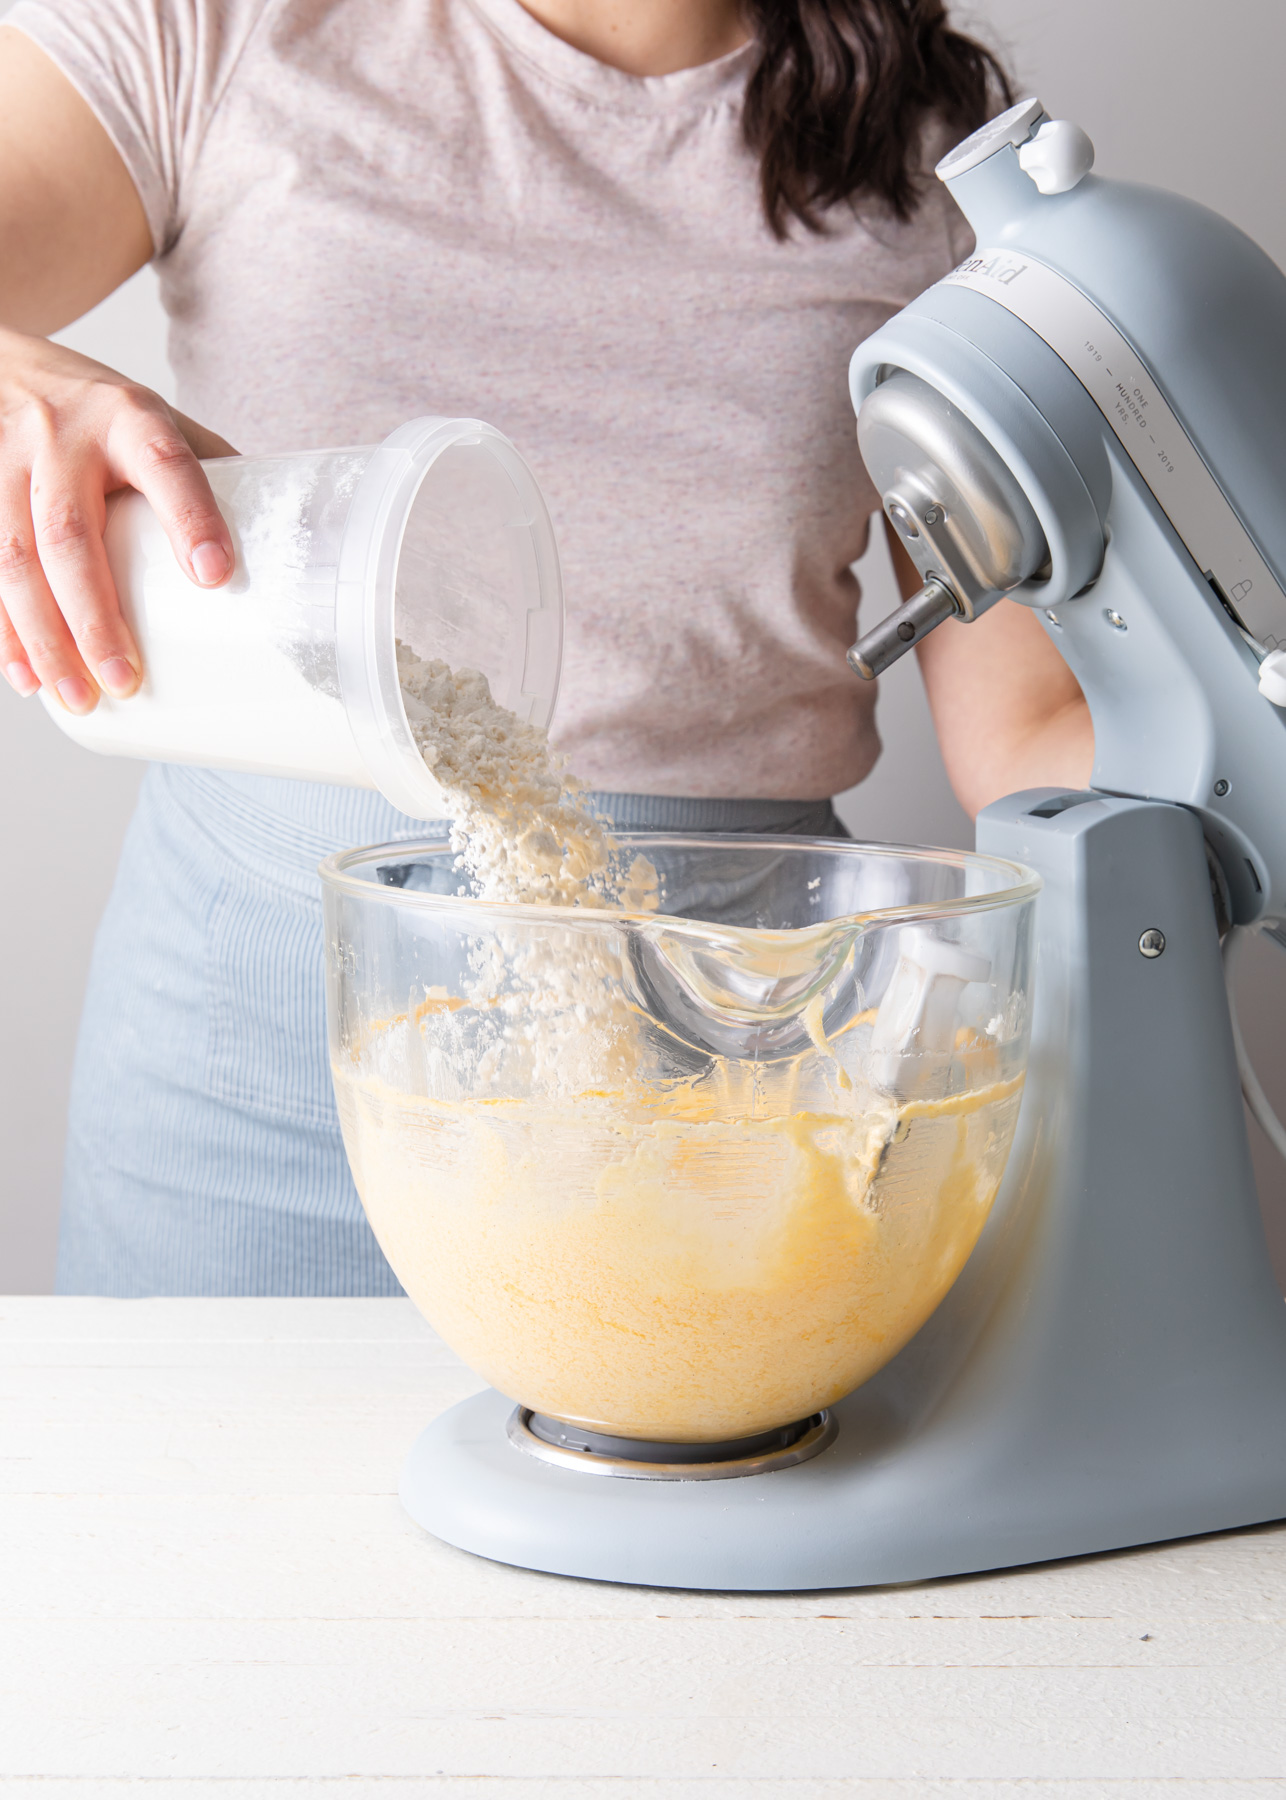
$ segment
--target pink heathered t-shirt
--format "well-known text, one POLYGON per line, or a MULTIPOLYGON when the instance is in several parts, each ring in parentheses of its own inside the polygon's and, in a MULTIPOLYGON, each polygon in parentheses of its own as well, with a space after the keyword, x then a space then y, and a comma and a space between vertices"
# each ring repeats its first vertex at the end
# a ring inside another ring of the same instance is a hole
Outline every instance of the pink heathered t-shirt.
POLYGON ((514 0, 22 0, 6 18, 50 53, 107 128, 139 189, 153 235, 181 408, 248 453, 370 442, 423 413, 481 416, 509 434, 529 460, 553 512, 568 599, 566 657, 554 738, 585 782, 600 790, 742 798, 821 799, 862 779, 878 756, 873 693, 846 668, 860 594, 848 565, 862 553, 877 498, 859 460, 845 374, 853 347, 968 250, 969 232, 940 185, 930 180, 917 218, 901 225, 876 205, 835 208, 827 234, 774 239, 761 216, 755 160, 741 141, 740 112, 753 46, 694 70, 643 80, 606 67, 552 36, 514 0))

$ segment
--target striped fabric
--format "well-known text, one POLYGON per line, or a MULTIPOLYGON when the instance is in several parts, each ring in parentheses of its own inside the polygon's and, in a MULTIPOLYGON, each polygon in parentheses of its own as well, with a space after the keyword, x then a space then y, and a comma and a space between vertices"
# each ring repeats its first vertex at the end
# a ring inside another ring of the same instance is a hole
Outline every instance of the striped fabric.
MULTIPOLYGON (((401 1291, 365 1220, 344 1156, 328 1068, 318 861, 339 847, 433 834, 369 792, 157 764, 149 770, 96 944, 74 1070, 57 1277, 58 1292, 118 1295, 391 1295, 401 1291)), ((731 830, 843 835, 830 803, 711 801, 616 795, 594 797, 620 829, 731 830)))

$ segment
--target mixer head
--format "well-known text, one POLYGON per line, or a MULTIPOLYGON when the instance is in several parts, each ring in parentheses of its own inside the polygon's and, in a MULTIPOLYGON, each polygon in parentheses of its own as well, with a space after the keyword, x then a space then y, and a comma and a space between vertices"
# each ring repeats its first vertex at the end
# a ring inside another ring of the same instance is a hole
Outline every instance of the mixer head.
MULTIPOLYGON (((975 342, 997 375, 996 365, 1024 385, 1013 359, 1032 367, 1030 331, 1071 369, 1128 455, 1197 563, 1218 603, 1259 656, 1262 694, 1286 706, 1286 535, 1278 473, 1286 456, 1286 282, 1261 251, 1225 221, 1176 196, 1092 177, 1093 146, 1079 126, 1049 119, 1038 99, 1028 99, 991 121, 942 160, 937 171, 978 231, 979 250, 859 348, 854 358, 853 389, 861 451, 895 530, 925 580, 925 589, 856 644, 848 659, 857 673, 870 680, 947 617, 971 622, 1007 593, 1034 605, 1057 604, 1098 577, 1104 546, 1095 544, 1078 590, 1038 592, 1054 571, 1041 553, 1042 519, 1002 438, 978 429, 978 364, 963 372, 941 327, 975 342), (982 311, 939 304, 952 289, 998 301, 1012 316, 1000 333, 982 311), (920 353, 907 359, 868 353, 889 338, 920 353), (1177 375, 1189 404, 1186 417, 1166 402, 1177 375), (944 349, 956 383, 938 381, 944 349)), ((1067 523, 1083 540, 1097 535, 1083 520, 1067 523)), ((1104 523, 1108 493, 1096 495, 1104 523)))
POLYGON ((1180 804, 1195 811, 1230 892, 1230 917, 1238 924, 1286 919, 1286 516, 1286 277, 1230 223, 1183 197, 1091 175, 1092 147, 1081 130, 1025 100, 951 152, 937 170, 976 231, 978 250, 857 347, 849 374, 861 451, 891 524, 925 585, 852 647, 848 662, 870 680, 948 619, 971 623, 1004 597, 1031 607, 1080 682, 1094 722, 1094 790, 1180 804))
POLYGON ((867 469, 883 497, 886 513, 925 583, 921 591, 849 651, 849 663, 864 679, 873 679, 938 624, 953 616, 970 622, 1019 584, 1048 571, 1049 551, 1045 535, 1027 497, 999 453, 961 411, 931 385, 904 370, 896 370, 863 402, 858 419, 858 439, 867 469))

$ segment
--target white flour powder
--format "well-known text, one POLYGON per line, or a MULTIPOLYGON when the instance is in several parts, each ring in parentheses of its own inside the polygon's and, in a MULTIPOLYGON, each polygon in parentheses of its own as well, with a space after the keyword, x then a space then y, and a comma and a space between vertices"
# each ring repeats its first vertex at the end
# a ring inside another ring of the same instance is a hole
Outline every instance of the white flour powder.
POLYGON ((637 858, 623 881, 615 879, 615 841, 586 804, 584 788, 551 753, 545 729, 522 721, 493 701, 486 677, 471 669, 453 671, 443 660, 424 661, 400 641, 396 649, 400 683, 412 736, 452 807, 451 844, 481 899, 501 902, 591 906, 620 905, 631 911, 655 908, 656 873, 645 858, 637 858))
MULTIPOLYGON (((399 641, 397 651, 400 682, 411 732, 451 809, 451 843, 460 871, 471 878, 475 897, 492 902, 651 912, 658 906, 656 870, 642 855, 622 872, 618 845, 587 803, 584 788, 551 753, 545 729, 525 722, 494 702, 485 675, 435 659, 425 661, 399 641)), ((490 1023, 490 1045, 478 1055, 473 1080, 482 1093, 495 1081, 503 1088, 564 1095, 625 1077, 638 1064, 637 1019, 624 991, 620 944, 611 933, 582 937, 549 927, 537 930, 494 922, 473 943, 467 1001, 490 1023)))

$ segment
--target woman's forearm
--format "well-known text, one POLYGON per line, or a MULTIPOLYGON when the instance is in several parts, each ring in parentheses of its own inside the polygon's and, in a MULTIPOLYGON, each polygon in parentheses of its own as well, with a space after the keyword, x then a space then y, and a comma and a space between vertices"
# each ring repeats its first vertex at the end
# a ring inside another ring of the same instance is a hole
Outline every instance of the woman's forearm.
POLYGON ((1089 781, 1094 758, 1094 738, 1088 707, 1077 683, 1029 609, 1003 601, 974 623, 949 622, 930 635, 918 653, 943 760, 955 794, 970 817, 1005 794, 1040 786, 1084 787, 1089 781))
MULTIPOLYGON (((1030 608, 1002 601, 973 624, 949 621, 932 633, 919 648, 920 665, 946 770, 957 798, 971 817, 1004 794, 1042 786, 1084 787, 1091 777, 1095 742, 1088 708, 1078 683, 1030 608)), ((921 580, 900 546, 895 544, 895 567, 905 597, 916 591, 921 580)))

